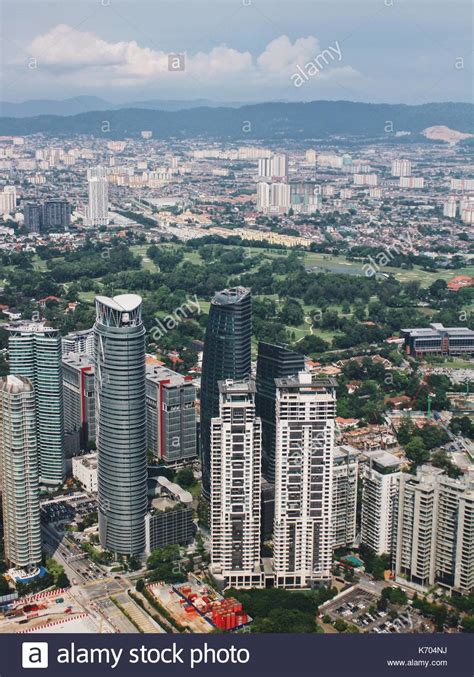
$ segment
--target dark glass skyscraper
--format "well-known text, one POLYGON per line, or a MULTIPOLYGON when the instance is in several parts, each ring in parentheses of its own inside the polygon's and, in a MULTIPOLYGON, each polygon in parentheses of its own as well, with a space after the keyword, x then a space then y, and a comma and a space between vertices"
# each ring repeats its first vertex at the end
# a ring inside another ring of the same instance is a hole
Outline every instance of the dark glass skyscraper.
POLYGON ((256 399, 256 411, 262 422, 263 471, 267 480, 273 483, 275 479, 275 413, 276 391, 275 379, 295 375, 304 370, 304 355, 284 347, 263 342, 259 342, 258 349, 256 383, 257 390, 256 399))
POLYGON ((249 376, 251 371, 251 290, 243 287, 237 287, 217 292, 211 302, 204 346, 201 386, 201 440, 203 487, 203 494, 206 499, 210 500, 210 427, 212 418, 219 416, 219 395, 218 382, 226 379, 241 380, 249 376))
POLYGON ((138 295, 128 294, 111 298, 100 296, 96 298, 95 347, 96 430, 98 460, 99 534, 102 547, 118 554, 129 555, 141 554, 145 549, 145 517, 147 510, 147 463, 146 440, 145 373, 145 331, 141 318, 142 299, 138 295))

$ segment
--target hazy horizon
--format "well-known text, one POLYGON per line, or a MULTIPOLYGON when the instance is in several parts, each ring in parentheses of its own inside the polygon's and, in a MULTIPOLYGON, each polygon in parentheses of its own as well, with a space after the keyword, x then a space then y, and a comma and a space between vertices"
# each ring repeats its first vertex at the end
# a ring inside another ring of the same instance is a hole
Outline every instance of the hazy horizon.
POLYGON ((3 2, 3 68, 0 99, 11 103, 37 99, 65 99, 80 96, 97 96, 115 104, 154 99, 169 100, 207 99, 224 103, 284 101, 340 100, 377 103, 471 102, 472 98, 472 68, 470 47, 472 16, 469 0, 446 2, 423 0, 370 0, 355 3, 348 0, 335 0, 315 3, 310 0, 178 0, 156 3, 144 0, 81 0, 71 3, 30 0, 15 2, 3 2), (184 54, 184 60, 173 70, 169 59, 184 54))

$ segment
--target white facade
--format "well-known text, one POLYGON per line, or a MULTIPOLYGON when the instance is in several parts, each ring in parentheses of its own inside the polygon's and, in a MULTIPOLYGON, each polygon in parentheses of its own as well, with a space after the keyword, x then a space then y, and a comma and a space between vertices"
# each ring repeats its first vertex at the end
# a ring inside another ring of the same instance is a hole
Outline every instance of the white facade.
POLYGON ((451 190, 459 190, 464 191, 462 190, 470 191, 474 190, 474 179, 452 178, 450 181, 450 186, 451 190))
POLYGON ((0 192, 0 215, 7 214, 14 214, 16 210, 16 186, 5 186, 2 192, 0 192))
POLYGON ((378 186, 378 176, 375 174, 364 174, 358 173, 353 175, 353 181, 355 186, 378 186))
POLYGON ((400 481, 397 544, 395 570, 397 576, 423 588, 428 588, 437 583, 453 589, 463 594, 469 594, 474 588, 474 476, 456 480, 448 478, 441 469, 426 465, 418 469, 416 476, 402 474, 400 481))
POLYGON ((72 467, 73 477, 80 482, 88 493, 97 493, 98 487, 97 453, 94 453, 75 457, 72 460, 72 467))
POLYGON ((93 327, 92 329, 73 332, 62 338, 62 354, 74 353, 87 355, 93 358, 94 354, 94 336, 93 327))
POLYGON ((394 530, 396 519, 396 508, 400 475, 400 462, 397 457, 384 451, 366 451, 363 456, 368 457, 368 461, 361 471, 362 486, 361 539, 362 544, 370 547, 375 554, 379 555, 392 553, 393 547, 394 530))
POLYGON ((457 214, 457 202, 455 196, 451 196, 443 203, 443 215, 449 218, 455 218, 457 214))
POLYGON ((392 177, 407 177, 411 176, 412 166, 410 161, 405 159, 397 159, 392 162, 391 173, 392 177))
POLYGON ((39 496, 39 463, 36 433, 35 395, 32 383, 26 378, 11 375, 0 379, 0 484, 2 499, 5 559, 12 565, 22 568, 31 568, 41 561, 41 530, 39 496))
POLYGON ((420 188, 424 188, 424 179, 425 178, 421 177, 401 176, 399 180, 399 188, 412 188, 416 189, 420 188))
POLYGON ((109 221, 108 214, 108 187, 107 176, 105 168, 100 166, 89 169, 87 173, 88 183, 88 224, 92 226, 108 225, 109 221))
POLYGON ((335 411, 336 406, 335 381, 331 379, 312 380, 311 374, 302 372, 298 376, 276 379, 276 462, 275 485, 274 553, 275 586, 302 588, 330 580, 332 559, 332 494, 335 411))
POLYGON ((289 211, 291 204, 291 188, 289 183, 275 183, 259 182, 257 185, 257 210, 269 214, 284 214, 289 211))
POLYGON ((261 586, 263 580, 260 559, 261 515, 261 420, 255 416, 255 385, 253 381, 228 381, 219 382, 220 404, 220 417, 212 419, 211 426, 211 570, 214 575, 223 578, 231 587, 246 588, 261 586))

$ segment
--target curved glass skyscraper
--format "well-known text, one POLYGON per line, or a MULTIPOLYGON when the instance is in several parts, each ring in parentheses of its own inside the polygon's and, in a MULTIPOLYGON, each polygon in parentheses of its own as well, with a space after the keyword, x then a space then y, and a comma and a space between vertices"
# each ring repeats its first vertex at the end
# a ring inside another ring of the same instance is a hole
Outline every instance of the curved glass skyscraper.
POLYGON ((211 418, 219 416, 219 396, 218 381, 229 379, 242 380, 251 374, 251 290, 241 286, 217 292, 211 302, 204 346, 201 385, 201 439, 203 495, 208 501, 210 497, 210 434, 211 418))
POLYGON ((147 461, 146 438, 145 375, 145 331, 141 317, 142 300, 138 295, 128 294, 111 298, 100 296, 96 297, 95 348, 95 373, 98 464, 99 532, 102 547, 118 554, 129 555, 141 554, 145 549, 145 517, 147 509, 147 461))
POLYGON ((24 320, 7 325, 9 336, 9 349, 10 373, 28 378, 33 383, 35 394, 40 480, 41 484, 55 486, 63 483, 65 479, 63 403, 61 352, 61 337, 59 331, 42 322, 24 320))

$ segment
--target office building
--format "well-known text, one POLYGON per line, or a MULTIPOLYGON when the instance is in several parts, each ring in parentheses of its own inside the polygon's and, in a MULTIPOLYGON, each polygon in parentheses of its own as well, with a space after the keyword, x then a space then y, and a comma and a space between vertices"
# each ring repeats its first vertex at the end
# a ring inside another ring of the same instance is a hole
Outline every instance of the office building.
POLYGON ((357 496, 358 478, 358 462, 359 450, 349 445, 342 445, 334 449, 333 464, 332 508, 333 524, 333 548, 350 547, 355 543, 356 535, 357 496))
POLYGON ((394 455, 384 451, 375 450, 364 452, 367 462, 361 469, 362 490, 361 531, 361 544, 367 546, 377 555, 387 554, 391 555, 394 547, 393 541, 396 527, 396 514, 400 473, 400 460, 394 455))
POLYGON ((162 462, 166 465, 176 466, 188 463, 196 458, 197 452, 196 399, 196 389, 190 376, 183 376, 165 367, 146 364, 146 403, 147 425, 147 449, 152 452, 156 460, 162 462))
POLYGON ((98 489, 98 461, 96 453, 91 453, 74 457, 72 460, 72 474, 75 479, 81 483, 85 490, 89 493, 97 493, 98 489))
POLYGON ((391 173, 392 177, 411 177, 412 166, 410 161, 405 159, 397 159, 392 162, 391 173))
POLYGON ((440 323, 433 323, 427 328, 409 328, 400 330, 405 341, 405 348, 406 352, 416 358, 427 354, 444 355, 474 355, 474 331, 464 327, 445 327, 440 323))
POLYGON ((214 576, 221 578, 231 587, 244 588, 259 587, 262 583, 262 571, 260 557, 261 535, 261 423, 255 411, 255 383, 251 380, 242 381, 228 380, 219 382, 220 406, 219 416, 212 419, 211 428, 211 570, 214 576))
POLYGON ((94 356, 94 331, 92 327, 91 329, 73 332, 68 334, 62 338, 62 353, 65 354, 72 353, 88 355, 93 358, 94 356))
POLYGON ((145 517, 147 510, 147 459, 146 436, 145 369, 145 330, 141 318, 142 298, 136 295, 127 294, 110 298, 103 296, 96 297, 95 350, 96 432, 98 455, 99 534, 102 547, 115 553, 125 555, 140 555, 145 549, 145 517))
POLYGON ((5 559, 12 566, 28 570, 41 562, 41 531, 39 493, 39 469, 37 444, 34 389, 32 384, 27 378, 11 375, 0 379, 0 485, 2 496, 3 527, 5 559))
POLYGON ((62 355, 63 390, 65 444, 70 456, 77 454, 81 450, 87 450, 91 442, 95 442, 96 433, 95 412, 94 367, 93 359, 89 356, 75 353, 70 353, 62 355))
POLYGON ((257 415, 262 421, 262 431, 263 469, 266 480, 273 483, 275 479, 275 426, 276 390, 275 379, 295 375, 304 370, 304 355, 291 350, 286 347, 259 342, 258 349, 256 379, 256 401, 257 415))
POLYGON ((159 476, 148 480, 148 494, 151 501, 150 509, 145 518, 145 539, 146 543, 145 552, 148 556, 153 550, 173 544, 184 545, 191 543, 196 532, 196 527, 193 520, 193 497, 191 493, 163 476, 159 476))
POLYGON ((20 321, 11 323, 6 327, 9 333, 9 351, 10 373, 28 378, 33 384, 35 393, 37 434, 40 474, 40 483, 52 487, 62 484, 65 479, 64 434, 61 352, 61 338, 58 330, 48 326, 46 322, 20 321))
POLYGON ((219 394, 218 381, 227 379, 242 380, 251 375, 251 290, 243 287, 236 287, 217 292, 211 301, 204 345, 201 381, 200 409, 201 417, 200 422, 203 483, 203 495, 208 501, 210 497, 210 434, 211 418, 219 416, 219 394))
POLYGON ((146 515, 145 520, 145 536, 146 544, 145 553, 148 557, 155 549, 160 549, 173 544, 184 546, 189 545, 192 541, 196 532, 196 527, 193 520, 193 509, 175 502, 167 498, 163 498, 155 501, 153 510, 146 515))
POLYGON ((87 215, 88 225, 95 226, 108 225, 109 221, 108 214, 108 188, 107 173, 104 167, 99 166, 87 170, 88 188, 88 206, 87 215))
POLYGON ((425 589, 437 584, 461 594, 469 595, 474 589, 474 475, 452 480, 441 469, 425 465, 418 468, 415 476, 403 473, 400 478, 400 489, 398 505, 398 522, 395 569, 396 576, 405 581, 425 589))
POLYGON ((312 379, 311 374, 303 372, 295 376, 276 379, 276 452, 274 550, 275 586, 301 588, 329 583, 331 577, 332 555, 332 491, 334 435, 336 408, 336 383, 334 379, 312 379))

